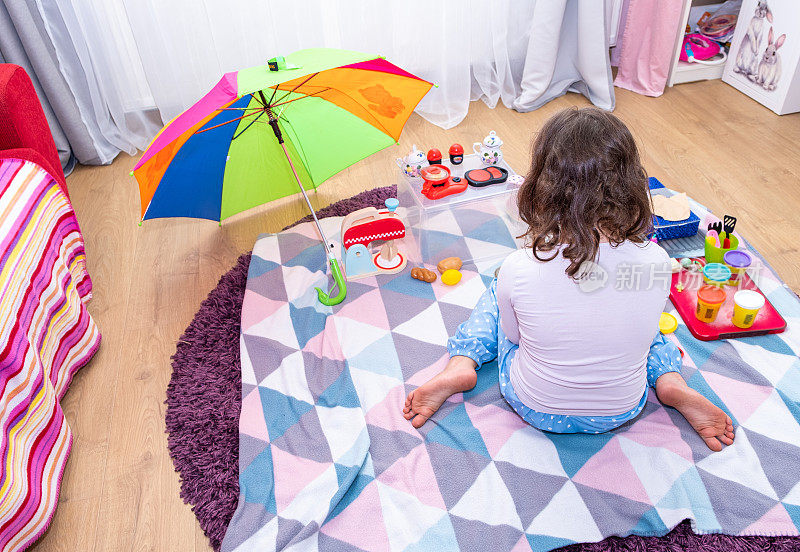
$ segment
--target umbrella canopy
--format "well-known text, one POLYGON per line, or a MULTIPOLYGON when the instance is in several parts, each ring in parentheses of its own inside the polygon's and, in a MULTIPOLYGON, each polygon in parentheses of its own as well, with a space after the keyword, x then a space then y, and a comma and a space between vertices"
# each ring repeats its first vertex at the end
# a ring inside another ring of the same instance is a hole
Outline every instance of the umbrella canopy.
POLYGON ((295 175, 303 188, 313 189, 341 170, 379 150, 396 143, 408 118, 432 84, 409 73, 383 59, 357 52, 331 49, 309 49, 286 55, 286 69, 271 71, 267 65, 227 73, 209 93, 163 128, 143 154, 133 171, 140 188, 142 220, 163 217, 188 217, 221 220, 258 205, 298 192, 295 175), (280 133, 285 144, 276 139, 280 133))

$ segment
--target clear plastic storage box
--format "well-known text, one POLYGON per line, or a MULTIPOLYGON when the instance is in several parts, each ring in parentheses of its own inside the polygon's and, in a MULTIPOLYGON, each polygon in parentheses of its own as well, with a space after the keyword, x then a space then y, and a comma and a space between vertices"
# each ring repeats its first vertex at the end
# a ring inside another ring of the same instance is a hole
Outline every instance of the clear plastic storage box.
MULTIPOLYGON (((419 249, 419 260, 428 265, 435 265, 441 259, 452 256, 460 257, 466 264, 484 265, 498 263, 521 245, 522 240, 517 238, 525 229, 519 218, 515 200, 518 185, 508 181, 483 187, 468 186, 466 191, 435 200, 425 197, 421 192, 424 183, 422 178, 410 178, 398 173, 398 212, 403 218, 419 249)), ((470 169, 483 168, 477 155, 465 155, 462 164, 453 166, 447 159, 441 163, 451 171, 451 177, 462 177, 470 169)), ((503 160, 498 166, 509 171, 509 181, 516 173, 503 160)))

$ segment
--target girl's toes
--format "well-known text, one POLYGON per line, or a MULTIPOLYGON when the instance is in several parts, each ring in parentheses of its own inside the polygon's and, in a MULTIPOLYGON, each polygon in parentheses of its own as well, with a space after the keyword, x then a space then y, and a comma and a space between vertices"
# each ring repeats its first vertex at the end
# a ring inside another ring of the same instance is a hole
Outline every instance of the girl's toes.
POLYGON ((733 443, 733 439, 728 437, 727 435, 722 435, 718 437, 719 441, 726 445, 732 445, 733 443))
POLYGON ((722 450, 722 445, 719 440, 715 437, 702 437, 707 446, 713 451, 718 452, 722 450))
POLYGON ((421 414, 417 414, 415 418, 412 421, 412 426, 416 428, 420 428, 427 421, 429 417, 421 414))

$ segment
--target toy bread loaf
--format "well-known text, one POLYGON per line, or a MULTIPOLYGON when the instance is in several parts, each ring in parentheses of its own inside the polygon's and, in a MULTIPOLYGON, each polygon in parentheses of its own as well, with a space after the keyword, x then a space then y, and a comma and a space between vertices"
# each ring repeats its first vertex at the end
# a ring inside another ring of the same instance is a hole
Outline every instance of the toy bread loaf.
POLYGON ((460 270, 463 264, 462 260, 458 257, 449 257, 444 259, 443 259, 437 264, 437 268, 439 272, 443 274, 446 271, 451 269, 454 270, 460 270))
POLYGON ((419 267, 416 267, 411 270, 411 277, 429 283, 433 283, 437 278, 436 273, 428 269, 419 267))

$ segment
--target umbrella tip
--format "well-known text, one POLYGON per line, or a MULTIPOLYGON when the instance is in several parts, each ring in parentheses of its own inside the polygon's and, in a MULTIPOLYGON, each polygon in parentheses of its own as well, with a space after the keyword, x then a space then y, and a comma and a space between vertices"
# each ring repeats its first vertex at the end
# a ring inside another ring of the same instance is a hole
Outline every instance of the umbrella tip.
POLYGON ((140 220, 138 224, 139 227, 143 226, 142 225, 142 221, 140 220))
POLYGON ((132 172, 131 170, 129 173, 129 176, 133 176, 134 174, 133 170, 132 172))
POLYGON ((222 227, 222 222, 220 221, 218 221, 218 226, 221 227, 222 227))

